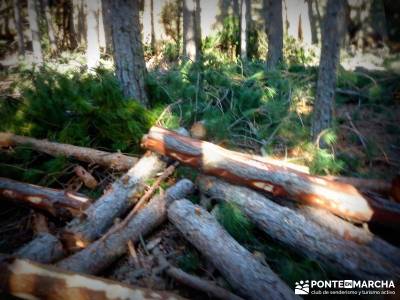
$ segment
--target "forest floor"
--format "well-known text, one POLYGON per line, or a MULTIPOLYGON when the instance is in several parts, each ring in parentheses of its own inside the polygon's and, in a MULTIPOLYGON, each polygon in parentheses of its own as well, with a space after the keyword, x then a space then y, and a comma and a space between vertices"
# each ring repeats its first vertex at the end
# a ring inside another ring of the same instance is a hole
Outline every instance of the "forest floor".
MULTIPOLYGON (((206 133, 203 138, 228 148, 260 155, 266 155, 307 166, 313 174, 391 179, 397 174, 400 167, 400 71, 384 65, 379 69, 371 70, 360 68, 349 70, 341 69, 339 73, 335 120, 335 127, 323 137, 330 147, 321 149, 309 141, 310 115, 313 103, 317 72, 316 67, 293 64, 280 73, 264 74, 262 63, 228 63, 219 57, 207 57, 202 68, 196 65, 153 62, 164 67, 149 71, 148 87, 152 108, 146 111, 124 100, 108 70, 109 62, 105 61, 105 67, 93 73, 82 72, 83 56, 72 54, 63 56, 45 69, 34 72, 25 66, 2 70, 0 86, 0 131, 12 131, 19 134, 112 151, 120 151, 138 157, 142 152, 139 146, 141 137, 152 124, 158 124, 168 128, 186 127, 189 131, 193 124, 204 126, 206 133)), ((141 269, 130 268, 134 263, 131 255, 127 255, 105 272, 104 276, 139 285, 159 289, 178 290, 181 295, 204 300, 204 295, 196 293, 161 274, 155 274, 156 260, 149 251, 149 245, 158 245, 168 253, 172 263, 191 273, 217 281, 223 286, 228 286, 213 267, 202 260, 200 254, 181 237, 173 226, 166 224, 138 244, 137 249, 141 269)), ((268 263, 274 271, 292 286, 295 281, 305 278, 331 278, 331 274, 317 263, 303 258, 262 236, 236 208, 221 205, 215 213, 227 230, 261 260, 268 263)), ((24 147, 18 147, 0 153, 0 176, 56 188, 70 189, 75 176, 70 169, 79 162, 62 158, 54 158, 24 147)), ((32 210, 2 202, 0 216, 0 252, 11 253, 32 238, 34 214, 32 210)), ((121 173, 83 164, 101 184, 95 191, 81 187, 80 191, 96 199, 121 173)), ((162 185, 163 189, 183 177, 195 179, 197 171, 181 166, 168 181, 162 185)), ((55 229, 64 226, 62 222, 50 218, 49 222, 55 229)), ((198 202, 200 196, 194 195, 191 201, 198 202)))

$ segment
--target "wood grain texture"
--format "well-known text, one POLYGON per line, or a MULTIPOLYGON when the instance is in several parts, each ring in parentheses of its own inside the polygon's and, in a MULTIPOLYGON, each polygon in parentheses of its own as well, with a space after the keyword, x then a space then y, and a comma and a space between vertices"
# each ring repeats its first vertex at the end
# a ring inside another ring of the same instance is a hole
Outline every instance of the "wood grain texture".
POLYGON ((61 268, 73 271, 91 274, 97 274, 112 263, 126 252, 128 241, 137 242, 141 236, 144 236, 159 225, 166 220, 166 212, 168 203, 186 196, 193 190, 193 183, 187 179, 183 179, 167 190, 164 195, 157 195, 124 226, 120 227, 116 230, 110 229, 111 234, 107 234, 100 239, 90 245, 86 248, 65 259, 56 264, 61 268))
MULTIPOLYGON (((378 252, 367 246, 340 237, 326 228, 308 219, 301 213, 275 203, 258 193, 248 188, 232 185, 216 178, 203 176, 197 181, 201 191, 214 198, 237 204, 250 219, 263 231, 270 237, 304 256, 317 261, 332 271, 348 278, 371 279, 395 279, 400 277, 400 268, 378 252)), ((398 255, 398 249, 389 249, 398 255)))
POLYGON ((314 176, 276 164, 241 153, 227 150, 214 144, 182 136, 174 132, 158 127, 152 127, 148 135, 143 138, 142 145, 146 148, 161 154, 169 156, 183 163, 202 170, 206 174, 217 176, 233 183, 246 186, 276 196, 287 196, 296 201, 305 204, 322 208, 342 217, 357 222, 373 221, 400 225, 400 213, 387 207, 377 206, 373 203, 369 203, 369 199, 361 193, 352 185, 327 179, 319 176, 314 176))
POLYGON ((246 299, 299 299, 294 294, 293 290, 288 287, 268 266, 262 264, 249 252, 235 240, 223 229, 212 215, 199 206, 193 204, 188 200, 184 199, 173 202, 168 209, 168 218, 186 238, 190 242, 216 267, 237 293, 241 295, 246 299))
POLYGON ((127 285, 97 277, 68 272, 54 267, 31 262, 31 261, 2 256, 0 258, 0 291, 13 295, 20 298, 29 300, 36 299, 61 300, 129 300, 162 299, 184 299, 171 293, 146 289, 127 285))

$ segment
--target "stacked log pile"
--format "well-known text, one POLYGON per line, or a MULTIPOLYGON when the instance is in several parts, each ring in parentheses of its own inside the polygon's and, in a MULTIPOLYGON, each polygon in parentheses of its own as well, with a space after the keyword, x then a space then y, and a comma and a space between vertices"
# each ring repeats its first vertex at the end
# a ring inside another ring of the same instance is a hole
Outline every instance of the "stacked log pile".
MULTIPOLYGON (((23 144, 53 156, 61 155, 119 171, 127 171, 95 202, 84 195, 0 178, 0 197, 44 213, 48 218, 64 220, 65 227, 45 229, 12 255, 0 255, 0 290, 24 299, 183 299, 175 293, 151 290, 92 276, 100 276, 126 254, 135 260, 134 267, 139 270, 142 265, 135 249, 138 244, 159 266, 151 272, 153 276, 162 273, 185 285, 219 299, 297 299, 293 287, 288 286, 271 268, 267 263, 263 263, 230 235, 206 209, 186 199, 196 189, 203 196, 222 202, 233 203, 270 239, 302 256, 317 262, 332 274, 348 279, 361 279, 398 280, 400 276, 400 249, 368 230, 366 224, 381 224, 397 233, 400 225, 400 204, 387 198, 397 199, 395 182, 336 177, 322 177, 310 175, 305 168, 299 168, 283 162, 228 150, 211 143, 194 139, 159 127, 153 127, 143 139, 142 146, 149 151, 140 159, 124 155, 8 134, 0 132, 0 147, 9 147, 23 144), (218 282, 196 276, 180 269, 170 262, 168 253, 156 244, 148 249, 142 237, 149 236, 166 221, 214 267, 233 290, 228 290, 218 282), (175 182, 171 177, 181 162, 205 173, 197 177, 196 184, 185 178, 175 182), (173 180, 165 191, 159 186, 169 178, 173 180), (145 188, 148 181, 158 176, 151 187, 145 188), (370 197, 374 193, 380 193, 380 197, 370 197)), ((75 171, 88 188, 95 188, 99 183, 84 167, 76 166, 75 171)))

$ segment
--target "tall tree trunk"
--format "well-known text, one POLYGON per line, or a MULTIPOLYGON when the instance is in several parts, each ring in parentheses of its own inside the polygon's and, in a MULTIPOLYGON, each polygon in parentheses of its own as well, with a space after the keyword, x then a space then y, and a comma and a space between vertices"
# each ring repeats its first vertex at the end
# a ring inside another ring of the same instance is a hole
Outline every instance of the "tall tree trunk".
POLYGON ((345 24, 345 0, 328 0, 327 9, 324 21, 322 39, 322 45, 317 88, 312 125, 312 136, 315 141, 321 132, 326 129, 331 127, 334 109, 334 103, 336 83, 336 75, 340 57, 340 51, 341 41, 344 34, 345 24))
POLYGON ((311 36, 311 40, 312 44, 317 44, 319 40, 318 36, 318 32, 319 20, 313 7, 319 4, 315 4, 315 0, 306 0, 308 9, 308 14, 310 22, 311 36))
POLYGON ((106 40, 105 25, 103 17, 104 14, 102 13, 103 9, 102 2, 101 0, 95 0, 98 1, 99 9, 99 44, 100 48, 104 51, 106 51, 107 46, 106 45, 106 40))
POLYGON ((99 37, 99 6, 97 1, 93 0, 86 0, 87 10, 87 48, 86 52, 87 64, 88 69, 94 68, 98 66, 100 58, 99 37))
POLYGON ((154 0, 150 0, 150 9, 151 27, 151 50, 153 54, 153 56, 156 52, 156 38, 155 34, 154 17, 154 0))
POLYGON ((48 37, 49 37, 51 53, 53 54, 56 53, 57 49, 57 45, 53 23, 50 6, 49 5, 49 0, 44 0, 43 3, 45 15, 48 31, 48 37))
POLYGON ((241 55, 240 55, 242 60, 246 60, 247 58, 247 47, 248 27, 247 29, 248 22, 247 20, 248 16, 248 12, 251 8, 249 7, 250 1, 251 0, 241 0, 241 4, 240 23, 240 39, 241 55))
POLYGON ((36 64, 41 65, 43 62, 42 47, 41 49, 40 35, 38 23, 37 9, 36 2, 35 0, 28 0, 28 16, 30 28, 32 42, 33 54, 33 62, 36 64))
POLYGON ((84 0, 73 0, 73 25, 75 38, 78 46, 82 46, 85 42, 86 23, 85 16, 85 5, 84 0))
POLYGON ((25 54, 25 45, 23 28, 21 12, 20 6, 21 4, 19 0, 13 0, 13 4, 14 16, 15 23, 17 34, 18 40, 17 38, 18 46, 18 51, 19 55, 24 56, 25 54))
POLYGON ((268 39, 268 52, 266 68, 268 71, 273 70, 281 63, 283 56, 283 30, 282 7, 282 1, 270 0, 264 0, 264 6, 266 22, 266 31, 268 39))
POLYGON ((198 57, 198 45, 196 45, 196 16, 195 18, 196 10, 196 0, 184 0, 183 3, 183 55, 193 61, 197 61, 198 57))
POLYGON ((111 55, 113 53, 112 38, 112 32, 111 28, 112 20, 109 19, 110 14, 109 11, 108 2, 104 1, 101 1, 102 9, 102 19, 104 31, 105 43, 105 51, 106 53, 111 55))
POLYGON ((110 0, 103 0, 103 2, 108 9, 106 20, 112 20, 111 24, 114 60, 116 67, 116 73, 125 96, 135 99, 145 106, 148 106, 148 101, 145 89, 145 81, 146 69, 144 59, 144 54, 142 45, 141 28, 139 17, 139 5, 138 1, 110 0))

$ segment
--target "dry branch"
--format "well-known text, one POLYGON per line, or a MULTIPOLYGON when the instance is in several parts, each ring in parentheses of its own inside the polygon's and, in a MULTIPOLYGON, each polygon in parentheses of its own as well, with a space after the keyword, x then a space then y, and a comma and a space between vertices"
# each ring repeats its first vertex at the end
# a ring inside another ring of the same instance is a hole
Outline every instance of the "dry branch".
POLYGON ((269 267, 261 264, 257 259, 230 236, 218 223, 214 217, 205 210, 199 206, 193 204, 189 201, 184 199, 173 202, 168 209, 168 218, 179 230, 185 237, 189 241, 216 267, 233 288, 241 295, 247 299, 264 299, 267 297, 271 299, 298 299, 293 292, 277 275, 273 273, 269 267))
POLYGON ((141 210, 131 218, 128 215, 129 221, 124 223, 124 226, 117 226, 116 230, 110 228, 110 233, 93 243, 86 248, 64 259, 57 264, 59 267, 73 271, 91 274, 96 274, 108 266, 127 251, 127 244, 129 240, 136 242, 139 240, 140 236, 144 236, 160 224, 166 219, 166 214, 167 204, 177 199, 183 198, 193 190, 193 183, 187 179, 183 179, 167 190, 163 196, 160 195, 155 197, 141 210))
POLYGON ((17 203, 46 211, 54 216, 63 216, 70 215, 77 216, 90 205, 91 201, 90 199, 83 195, 39 186, 20 182, 0 177, 0 196, 12 200, 17 203))
POLYGON ((97 180, 93 177, 93 175, 89 173, 86 169, 79 165, 74 168, 75 175, 76 174, 84 184, 87 187, 91 189, 92 189, 96 188, 98 184, 97 180))
POLYGON ((182 298, 167 292, 162 292, 126 285, 113 281, 91 276, 73 273, 49 266, 43 265, 25 260, 2 256, 0 258, 0 291, 10 294, 23 299, 74 300, 116 300, 125 299, 129 300, 162 299, 182 299, 182 298))
POLYGON ((161 268, 165 269, 165 273, 172 278, 179 282, 197 290, 201 291, 218 299, 227 300, 244 300, 240 297, 218 286, 212 282, 193 275, 186 272, 169 264, 165 257, 162 254, 160 250, 157 247, 153 252, 157 257, 161 268))
POLYGON ((400 216, 396 212, 388 211, 381 207, 372 208, 367 199, 353 186, 345 183, 337 182, 320 177, 311 175, 264 161, 252 158, 248 155, 227 150, 214 144, 185 137, 162 128, 152 127, 148 134, 143 140, 143 146, 158 153, 172 157, 183 163, 199 169, 208 174, 219 176, 233 183, 247 186, 277 196, 288 196, 292 199, 313 206, 320 207, 344 218, 359 222, 363 222, 372 220, 384 223, 389 222, 400 223, 400 216), (391 218, 393 212, 399 218, 391 218), (386 216, 391 217, 387 221, 386 216))
POLYGON ((334 233, 308 219, 303 215, 291 209, 276 204, 260 194, 247 188, 232 185, 212 177, 199 177, 198 183, 200 190, 204 193, 212 197, 237 204, 250 219, 265 233, 275 240, 308 258, 315 260, 332 270, 342 275, 352 278, 368 279, 399 278, 400 274, 400 268, 385 257, 379 253, 386 253, 382 250, 377 252, 365 245, 358 244, 353 241, 340 238, 334 233))
POLYGON ((78 160, 90 163, 95 163, 106 168, 111 168, 120 171, 125 171, 130 169, 139 160, 136 158, 124 155, 120 153, 111 153, 99 150, 71 145, 47 141, 48 140, 40 140, 28 137, 16 135, 9 133, 4 133, 0 133, 0 147, 7 147, 19 145, 26 145, 37 151, 43 152, 52 156, 59 156, 72 157, 78 160))

